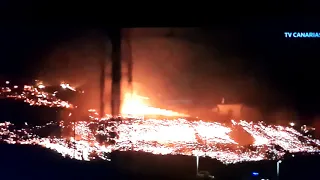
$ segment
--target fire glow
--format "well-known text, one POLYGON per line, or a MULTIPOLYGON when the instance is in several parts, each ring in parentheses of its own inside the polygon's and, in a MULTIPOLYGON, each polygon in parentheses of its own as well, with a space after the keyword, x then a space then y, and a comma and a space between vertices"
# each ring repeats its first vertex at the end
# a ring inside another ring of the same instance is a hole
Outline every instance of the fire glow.
MULTIPOLYGON (((6 87, 1 88, 1 93, 0 91, 1 98, 9 98, 17 100, 22 100, 30 105, 55 107, 70 108, 74 108, 72 107, 74 106, 66 101, 61 100, 55 97, 55 94, 48 93, 43 91, 44 86, 42 85, 38 88, 33 86, 25 85, 24 84, 23 91, 21 92, 13 92, 12 88, 6 87)), ((14 86, 14 89, 19 88, 16 86, 14 86)))
POLYGON ((148 99, 147 97, 143 97, 136 94, 137 93, 129 94, 131 93, 126 93, 124 96, 124 102, 122 106, 122 114, 125 115, 135 115, 139 116, 148 115, 170 116, 179 117, 188 117, 188 115, 176 112, 169 110, 162 109, 149 106, 149 105, 144 101, 148 99))
MULTIPOLYGON (((243 121, 239 123, 244 129, 253 126, 250 130, 250 134, 255 135, 255 150, 250 150, 240 146, 228 135, 233 130, 218 123, 211 123, 199 121, 195 122, 191 122, 183 119, 171 120, 164 120, 148 119, 146 120, 130 120, 118 122, 117 127, 118 137, 115 144, 109 145, 99 143, 97 139, 98 135, 106 134, 108 132, 101 130, 93 130, 89 128, 94 124, 98 125, 105 120, 101 120, 88 122, 80 121, 75 124, 76 132, 76 137, 51 137, 41 138, 33 133, 35 129, 44 128, 53 124, 49 123, 42 127, 30 127, 23 129, 10 131, 9 128, 12 124, 8 122, 0 124, 0 136, 1 140, 10 144, 36 144, 53 150, 65 156, 88 161, 98 158, 103 159, 107 159, 107 154, 115 150, 126 151, 141 151, 156 154, 191 155, 207 156, 221 161, 225 163, 233 163, 245 161, 255 161, 268 159, 266 154, 269 150, 275 152, 277 158, 281 158, 285 153, 284 151, 295 152, 319 152, 320 141, 308 138, 303 136, 298 132, 289 127, 275 126, 265 126, 261 123, 254 124, 243 121), (276 151, 274 147, 276 145, 282 146, 283 151, 276 151), (298 137, 303 137, 303 140, 299 140, 298 137), (205 129, 212 129, 212 131, 206 131, 205 129), (261 139, 266 139, 269 141, 261 141, 261 139), (264 126, 264 130, 259 128, 264 126)), ((65 128, 62 121, 59 127, 65 128)))
MULTIPOLYGON (((170 154, 176 155, 205 156, 220 160, 224 163, 235 163, 245 161, 256 161, 273 158, 279 158, 283 157, 286 151, 291 153, 302 152, 315 153, 320 151, 320 141, 304 136, 300 133, 291 127, 265 125, 263 122, 256 123, 244 121, 232 121, 233 125, 229 127, 220 123, 197 121, 188 121, 182 118, 173 120, 149 119, 139 119, 135 118, 114 122, 117 134, 114 144, 104 143, 99 140, 99 136, 107 135, 111 131, 111 127, 104 125, 109 121, 108 117, 100 120, 98 114, 95 110, 89 110, 90 116, 90 121, 79 121, 67 124, 62 121, 58 124, 62 131, 66 131, 71 128, 74 134, 55 137, 41 137, 37 134, 37 130, 42 129, 55 124, 56 123, 48 123, 43 126, 30 126, 26 123, 25 127, 21 129, 9 128, 14 125, 9 122, 0 123, 0 141, 12 144, 28 144, 39 145, 53 150, 59 153, 63 156, 88 161, 96 159, 101 159, 108 160, 108 154, 113 151, 140 151, 163 155, 170 154), (236 127, 242 128, 254 138, 254 144, 250 148, 240 145, 232 138, 230 134, 236 127), (270 152, 274 153, 272 157, 269 156, 270 152), (282 147, 280 149, 274 146, 282 147)), ((58 99, 52 94, 43 92, 44 88, 40 90, 31 86, 25 86, 22 94, 12 93, 11 88, 3 88, 1 94, 8 98, 20 99, 29 104, 47 106, 51 107, 55 106, 67 108, 71 108, 74 106, 67 102, 58 99)), ((172 111, 164 110, 147 106, 139 95, 126 95, 126 99, 122 111, 125 114, 134 114, 143 115, 155 114, 171 116, 179 116, 179 114, 172 111)))

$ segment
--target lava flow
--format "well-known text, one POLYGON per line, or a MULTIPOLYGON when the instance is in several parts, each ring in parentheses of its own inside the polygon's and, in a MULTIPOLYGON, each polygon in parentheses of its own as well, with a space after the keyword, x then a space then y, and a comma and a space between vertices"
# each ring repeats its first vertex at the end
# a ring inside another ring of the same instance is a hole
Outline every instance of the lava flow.
MULTIPOLYGON (((268 125, 263 122, 256 123, 244 121, 232 121, 233 126, 228 126, 215 122, 191 121, 182 118, 178 118, 174 120, 150 119, 136 117, 147 115, 174 116, 187 116, 171 111, 150 107, 143 102, 143 98, 135 94, 131 95, 126 94, 122 112, 123 114, 132 115, 136 118, 125 119, 119 121, 113 122, 113 126, 105 126, 110 122, 108 117, 99 120, 98 113, 94 110, 89 110, 90 117, 88 121, 78 121, 67 123, 62 121, 57 123, 52 122, 42 126, 31 126, 26 123, 24 127, 16 130, 11 122, 0 123, 0 141, 12 144, 28 144, 39 145, 53 150, 64 156, 88 161, 96 159, 108 159, 108 153, 116 150, 123 151, 141 151, 156 154, 177 154, 194 156, 197 155, 210 157, 221 161, 226 164, 247 161, 257 161, 265 159, 275 159, 283 157, 288 152, 294 153, 299 152, 316 153, 320 152, 320 141, 303 135, 291 127, 278 126, 268 125), (253 137, 254 143, 250 145, 240 145, 237 141, 232 138, 231 133, 240 128, 253 137), (67 133, 62 135, 44 137, 39 134, 39 130, 47 128, 54 125, 59 127, 63 132, 73 131, 72 135, 67 133), (115 132, 116 136, 111 138, 110 132, 115 132)), ((73 105, 65 101, 56 98, 54 94, 44 92, 44 88, 29 86, 25 86, 22 93, 13 92, 9 87, 3 88, 1 93, 3 98, 13 98, 17 100, 23 100, 28 104, 55 107, 73 108, 73 105)))

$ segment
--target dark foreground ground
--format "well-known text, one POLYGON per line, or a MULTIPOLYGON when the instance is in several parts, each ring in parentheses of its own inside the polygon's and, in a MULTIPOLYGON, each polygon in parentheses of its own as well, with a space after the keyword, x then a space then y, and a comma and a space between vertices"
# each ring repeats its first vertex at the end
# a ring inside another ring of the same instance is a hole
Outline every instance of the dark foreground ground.
MULTIPOLYGON (((119 152, 113 153, 111 162, 85 162, 63 158, 50 150, 35 146, 14 145, 0 144, 0 157, 1 179, 22 179, 26 180, 59 179, 63 180, 78 179, 76 180, 85 179, 131 179, 163 180, 166 179, 195 179, 195 158, 182 156, 160 156, 143 153, 124 152, 120 153, 119 152)), ((200 169, 207 170, 211 172, 218 179, 224 179, 228 180, 237 179, 252 179, 251 174, 253 171, 261 173, 260 179, 267 177, 270 179, 275 179, 276 169, 276 161, 269 161, 245 163, 225 166, 217 161, 209 159, 200 159, 200 169)), ((306 156, 300 157, 297 155, 293 158, 288 158, 284 160, 280 167, 280 179, 319 179, 318 165, 320 161, 320 158, 316 156, 306 156)))

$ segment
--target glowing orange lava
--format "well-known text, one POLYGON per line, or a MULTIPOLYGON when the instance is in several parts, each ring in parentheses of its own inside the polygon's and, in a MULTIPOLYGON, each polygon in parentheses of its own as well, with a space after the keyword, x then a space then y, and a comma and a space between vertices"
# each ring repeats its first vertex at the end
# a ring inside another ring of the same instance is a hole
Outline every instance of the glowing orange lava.
MULTIPOLYGON (((13 124, 9 122, 0 123, 0 142, 5 142, 9 144, 25 144, 40 145, 47 148, 52 149, 65 156, 81 160, 91 161, 97 158, 106 160, 110 160, 107 154, 113 151, 141 151, 156 154, 161 154, 203 156, 214 158, 226 164, 247 161, 257 161, 265 159, 270 159, 270 151, 273 155, 271 159, 278 159, 283 157, 288 152, 293 153, 297 152, 320 153, 320 141, 304 135, 296 130, 291 126, 289 127, 270 125, 265 124, 264 122, 232 121, 233 126, 229 127, 216 122, 190 121, 180 118, 169 120, 144 118, 146 119, 134 119, 115 122, 115 127, 108 126, 102 129, 99 128, 95 129, 92 125, 99 127, 105 126, 105 122, 108 118, 100 119, 98 114, 95 109, 90 109, 90 121, 76 121, 69 124, 62 121, 57 123, 51 122, 41 126, 32 126, 25 122, 25 128, 19 129, 15 129, 13 124), (235 127, 241 128, 254 138, 253 149, 240 145, 230 136, 235 127), (73 133, 72 137, 67 136, 55 137, 41 137, 35 134, 40 129, 55 126, 58 124, 62 131, 72 129, 73 133), (114 144, 108 144, 98 141, 97 136, 106 135, 111 131, 113 132, 116 126, 117 137, 114 144)), ((32 105, 54 107, 73 108, 73 105, 56 97, 55 94, 45 92, 45 88, 39 88, 45 86, 33 86, 25 85, 22 93, 18 93, 13 90, 19 86, 8 87, 10 82, 6 80, 6 87, 0 87, 0 98, 9 98, 17 100, 21 100, 32 105)), ((125 93, 122 111, 122 115, 141 115, 186 116, 186 115, 168 110, 151 107, 146 101, 148 98, 140 96, 135 93, 125 93)), ((61 83, 62 88, 69 88, 73 89, 69 84, 61 83)), ((71 112, 68 116, 72 116, 71 112)))
POLYGON ((139 116, 148 115, 162 116, 177 117, 187 117, 188 115, 168 110, 152 107, 145 101, 149 99, 149 98, 137 95, 136 93, 125 93, 124 97, 124 101, 122 107, 122 111, 120 112, 124 115, 135 115, 139 116))

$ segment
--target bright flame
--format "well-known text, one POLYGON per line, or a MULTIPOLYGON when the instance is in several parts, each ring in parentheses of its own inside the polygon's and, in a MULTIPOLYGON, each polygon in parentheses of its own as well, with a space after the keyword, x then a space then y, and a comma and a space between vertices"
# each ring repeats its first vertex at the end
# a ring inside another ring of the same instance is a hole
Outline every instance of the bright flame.
POLYGON ((42 84, 39 84, 38 87, 40 89, 42 89, 46 87, 42 84))
POLYGON ((64 89, 68 89, 73 91, 77 91, 76 90, 75 88, 70 86, 69 84, 65 83, 61 83, 60 86, 64 89))
POLYGON ((122 112, 120 112, 124 115, 135 115, 139 116, 144 115, 149 115, 168 116, 185 117, 189 116, 187 115, 169 110, 162 109, 158 108, 152 107, 145 102, 144 100, 149 98, 137 95, 136 93, 125 93, 124 97, 124 101, 122 107, 122 112))

